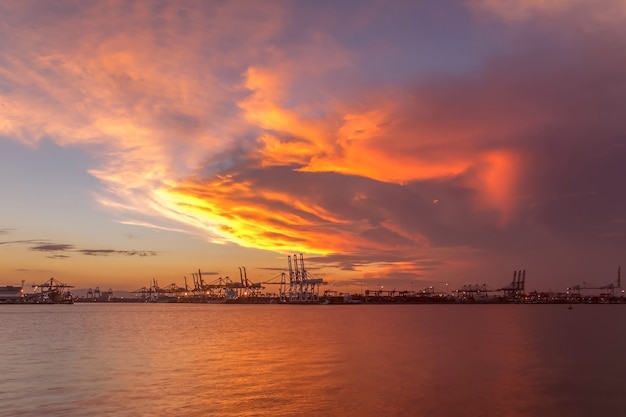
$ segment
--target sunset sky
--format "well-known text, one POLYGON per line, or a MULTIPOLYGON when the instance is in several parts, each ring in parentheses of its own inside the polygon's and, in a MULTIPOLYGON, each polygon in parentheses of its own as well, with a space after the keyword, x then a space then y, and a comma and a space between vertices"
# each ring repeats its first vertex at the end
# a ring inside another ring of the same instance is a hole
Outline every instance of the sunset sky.
POLYGON ((626 4, 624 0, 290 1, 160 1, 0 0, 0 285, 38 284, 52 277, 76 286, 131 290, 148 285, 154 277, 162 285, 179 284, 200 268, 208 281, 223 276, 238 278, 238 267, 245 266, 252 282, 268 281, 287 268, 287 255, 303 253, 309 272, 340 290, 441 288, 485 283, 496 289, 511 282, 514 270, 527 269, 526 290, 559 290, 585 282, 602 285, 616 281, 618 265, 626 265, 626 4))

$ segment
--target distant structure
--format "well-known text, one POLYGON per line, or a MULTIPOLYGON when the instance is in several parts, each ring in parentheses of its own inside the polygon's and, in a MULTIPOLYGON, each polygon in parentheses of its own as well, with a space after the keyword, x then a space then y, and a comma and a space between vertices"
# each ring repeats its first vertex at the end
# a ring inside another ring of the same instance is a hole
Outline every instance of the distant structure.
POLYGON ((261 283, 255 283, 248 279, 246 269, 244 265, 243 267, 239 267, 240 280, 240 284, 238 283, 234 287, 238 292, 238 296, 243 297, 257 297, 261 295, 261 292, 264 288, 261 283))
POLYGON ((503 291, 505 299, 518 299, 524 297, 525 293, 525 286, 526 270, 515 270, 513 276, 513 281, 508 285, 498 290, 503 291))
POLYGON ((621 290, 621 266, 618 266, 617 271, 617 284, 611 283, 601 286, 596 285, 583 281, 582 284, 576 285, 568 288, 568 292, 573 291, 572 295, 576 295, 580 300, 583 296, 582 290, 605 290, 606 292, 600 294, 601 297, 608 297, 615 298, 615 289, 621 290))
POLYGON ((73 286, 65 284, 54 278, 51 278, 44 283, 37 285, 33 285, 34 293, 31 301, 38 303, 55 304, 74 304, 74 297, 70 290, 73 286))
POLYGON ((288 256, 288 282, 283 272, 281 282, 279 293, 281 302, 295 303, 312 303, 319 302, 320 298, 319 294, 320 286, 325 284, 324 280, 313 277, 305 268, 303 254, 301 253, 299 257, 295 254, 293 256, 288 256))
POLYGON ((464 285, 456 291, 456 296, 458 299, 462 299, 478 301, 483 301, 488 300, 491 296, 488 294, 495 291, 486 284, 479 285, 478 283, 473 285, 469 284, 470 285, 464 285))
POLYGON ((89 288, 86 295, 86 301, 111 301, 113 297, 113 292, 111 288, 106 292, 102 293, 99 288, 100 287, 96 287, 94 291, 92 288, 89 288))
POLYGON ((21 286, 0 286, 0 303, 16 303, 24 301, 24 292, 23 288, 24 284, 24 281, 22 281, 21 286))
POLYGON ((187 288, 180 287, 173 283, 171 285, 164 287, 160 287, 157 280, 153 278, 149 287, 143 287, 132 292, 143 301, 148 302, 171 302, 175 301, 183 294, 187 294, 187 288))

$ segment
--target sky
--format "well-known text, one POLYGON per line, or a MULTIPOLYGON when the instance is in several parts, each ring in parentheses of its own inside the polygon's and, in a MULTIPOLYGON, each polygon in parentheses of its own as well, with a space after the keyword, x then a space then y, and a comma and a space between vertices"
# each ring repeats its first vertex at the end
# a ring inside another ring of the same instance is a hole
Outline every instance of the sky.
POLYGON ((181 284, 200 268, 206 281, 222 277, 239 278, 239 267, 245 266, 251 282, 268 282, 287 270, 287 256, 302 253, 309 273, 328 282, 333 290, 446 288, 485 283, 494 289, 510 284, 515 270, 526 270, 526 290, 561 291, 572 285, 616 283, 618 266, 626 263, 626 2, 621 0, 291 1, 162 1, 0 0, 0 285, 38 284, 52 277, 73 286, 135 290, 156 279, 160 285, 181 284))

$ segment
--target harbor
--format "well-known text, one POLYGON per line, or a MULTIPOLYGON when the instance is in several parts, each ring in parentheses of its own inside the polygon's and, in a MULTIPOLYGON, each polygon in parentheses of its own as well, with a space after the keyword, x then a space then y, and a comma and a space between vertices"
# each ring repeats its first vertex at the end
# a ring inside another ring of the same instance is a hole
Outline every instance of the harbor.
POLYGON ((373 289, 363 289, 358 293, 339 292, 328 288, 332 286, 324 279, 313 276, 305 266, 303 254, 287 256, 287 270, 267 281, 255 282, 249 278, 245 267, 238 267, 239 279, 234 280, 228 277, 219 277, 211 281, 205 279, 201 270, 192 274, 190 284, 185 275, 183 286, 175 283, 161 287, 155 278, 148 286, 137 289, 124 296, 116 296, 113 290, 101 291, 99 287, 89 288, 85 295, 79 296, 72 293, 73 286, 52 278, 38 285, 32 285, 32 292, 25 292, 23 280, 20 286, 11 285, 0 287, 0 303, 21 304, 65 304, 98 302, 103 303, 183 303, 216 304, 339 304, 357 305, 362 304, 495 304, 500 303, 519 304, 622 304, 626 302, 624 291, 621 285, 621 267, 617 268, 617 282, 601 285, 596 285, 585 282, 567 288, 563 291, 526 291, 526 270, 514 270, 511 283, 495 288, 485 284, 467 284, 455 289, 441 290, 432 286, 417 290, 385 290, 383 285, 373 289))
POLYGON ((40 284, 32 286, 33 292, 26 292, 24 288, 24 280, 19 287, 10 285, 0 287, 0 303, 17 303, 40 304, 73 304, 76 299, 71 292, 73 286, 65 284, 54 278, 50 279, 40 284))

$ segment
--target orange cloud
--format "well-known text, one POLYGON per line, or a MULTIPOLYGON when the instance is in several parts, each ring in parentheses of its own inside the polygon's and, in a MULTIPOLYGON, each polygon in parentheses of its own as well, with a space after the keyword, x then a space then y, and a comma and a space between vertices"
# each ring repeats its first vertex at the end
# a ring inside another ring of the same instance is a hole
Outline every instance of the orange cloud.
MULTIPOLYGON (((507 130, 514 132, 522 128, 526 115, 513 116, 510 120, 492 121, 493 125, 484 125, 472 120, 458 123, 459 127, 447 126, 444 120, 409 121, 402 98, 393 94, 370 101, 371 107, 362 111, 350 110, 346 103, 330 112, 330 116, 311 118, 302 117, 300 112, 284 108, 281 104, 285 90, 289 90, 288 80, 279 73, 271 74, 267 71, 251 70, 247 73, 247 87, 252 89, 252 95, 239 104, 247 118, 274 133, 260 135, 259 142, 263 145, 259 150, 261 162, 264 166, 298 164, 303 172, 331 172, 365 177, 384 182, 404 184, 412 181, 453 178, 468 175, 472 180, 466 183, 480 196, 476 201, 477 208, 499 211, 497 223, 505 226, 513 217, 512 203, 515 193, 516 178, 521 167, 516 161, 515 151, 475 147, 475 143, 483 140, 481 136, 498 134, 507 130)), ((421 103, 416 111, 418 118, 433 111, 427 103, 421 103)))
MULTIPOLYGON (((182 183, 167 191, 163 190, 159 191, 161 214, 194 227, 212 232, 214 242, 233 242, 245 247, 251 247, 289 253, 296 247, 309 253, 325 254, 358 246, 360 238, 354 238, 359 227, 335 216, 312 201, 306 201, 306 197, 300 197, 275 191, 254 191, 252 185, 244 182, 234 182, 229 177, 210 183, 182 183)), ((361 245, 367 245, 363 239, 361 245)))
POLYGON ((0 134, 34 146, 45 136, 62 146, 81 146, 101 164, 90 170, 91 174, 103 181, 111 195, 98 198, 109 207, 155 207, 158 190, 176 182, 201 165, 207 155, 231 146, 243 130, 237 117, 224 110, 224 103, 234 102, 241 91, 236 81, 229 87, 213 75, 223 62, 244 67, 244 63, 231 60, 239 53, 248 57, 254 54, 256 42, 273 35, 281 13, 279 7, 249 5, 250 22, 235 30, 233 20, 243 23, 246 19, 238 5, 217 5, 205 15, 199 10, 189 9, 183 5, 169 4, 161 11, 139 3, 122 12, 115 4, 103 3, 81 8, 70 18, 59 16, 40 16, 26 2, 3 7, 6 15, 13 13, 13 21, 18 22, 22 19, 39 20, 38 35, 15 28, 21 34, 6 52, 7 65, 0 65, 0 75, 15 93, 0 93, 0 105, 10 111, 0 112, 0 134), (197 54, 197 50, 234 34, 243 40, 238 53, 225 48, 213 50, 211 55, 197 54), (196 27, 191 33, 185 25, 196 27), (152 26, 155 19, 159 20, 159 26, 152 26))
POLYGON ((266 166, 273 165, 283 165, 292 163, 306 164, 311 155, 330 148, 332 144, 331 139, 327 136, 328 126, 325 120, 301 116, 307 112, 307 105, 302 109, 297 106, 291 110, 280 104, 285 100, 286 90, 293 87, 287 83, 290 76, 283 71, 278 71, 252 67, 245 73, 245 87, 251 91, 251 95, 238 103, 243 111, 247 120, 265 131, 293 134, 289 139, 280 139, 270 133, 264 133, 258 139, 264 145, 261 151, 262 164, 266 166))
POLYGON ((516 213, 519 208, 519 199, 516 194, 518 187, 518 175, 521 170, 520 163, 520 156, 510 151, 494 151, 484 155, 484 168, 479 172, 476 187, 479 191, 477 205, 487 208, 497 207, 498 211, 498 224, 504 226, 509 223, 516 213))

